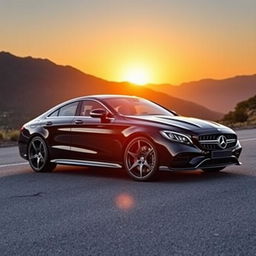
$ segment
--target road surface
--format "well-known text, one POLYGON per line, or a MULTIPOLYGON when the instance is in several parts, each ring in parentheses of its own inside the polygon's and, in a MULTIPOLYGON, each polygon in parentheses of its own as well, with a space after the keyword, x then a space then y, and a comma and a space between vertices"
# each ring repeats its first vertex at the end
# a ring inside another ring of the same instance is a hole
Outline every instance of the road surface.
POLYGON ((235 166, 229 167, 219 174, 205 174, 200 171, 171 173, 163 172, 156 182, 135 182, 129 179, 123 170, 81 168, 77 167, 58 167, 54 173, 33 173, 29 167, 18 155, 17 147, 0 148, 0 255, 70 255, 208 255, 256 255, 256 129, 237 131, 243 147, 241 159, 243 163, 242 167, 235 166))

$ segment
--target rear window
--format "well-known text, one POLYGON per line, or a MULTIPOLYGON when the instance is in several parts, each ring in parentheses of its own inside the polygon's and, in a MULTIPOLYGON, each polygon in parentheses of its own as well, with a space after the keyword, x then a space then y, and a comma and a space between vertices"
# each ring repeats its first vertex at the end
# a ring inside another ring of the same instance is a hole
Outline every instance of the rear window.
POLYGON ((75 103, 71 103, 64 106, 59 109, 59 113, 58 116, 75 116, 78 104, 78 102, 73 102, 75 103))
POLYGON ((49 117, 53 117, 58 116, 59 112, 59 109, 53 112, 49 115, 47 116, 49 117))

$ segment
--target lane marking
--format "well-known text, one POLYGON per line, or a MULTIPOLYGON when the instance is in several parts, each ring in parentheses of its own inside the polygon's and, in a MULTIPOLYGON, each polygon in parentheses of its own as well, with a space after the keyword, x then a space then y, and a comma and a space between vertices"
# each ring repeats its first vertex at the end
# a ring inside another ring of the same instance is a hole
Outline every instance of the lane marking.
POLYGON ((9 164, 0 165, 0 168, 9 167, 14 166, 25 165, 29 163, 27 162, 23 162, 19 163, 15 163, 9 164))
POLYGON ((239 141, 243 142, 248 141, 252 141, 256 140, 256 138, 250 138, 246 139, 239 139, 239 141))

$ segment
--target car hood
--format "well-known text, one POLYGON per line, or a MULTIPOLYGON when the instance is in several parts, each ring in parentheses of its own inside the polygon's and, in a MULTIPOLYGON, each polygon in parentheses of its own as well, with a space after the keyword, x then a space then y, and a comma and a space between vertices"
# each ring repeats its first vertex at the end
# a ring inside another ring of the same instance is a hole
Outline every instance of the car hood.
POLYGON ((225 126, 212 121, 208 121, 196 118, 179 116, 168 116, 152 115, 148 115, 146 116, 128 116, 131 118, 143 121, 147 121, 159 123, 170 126, 180 129, 197 132, 199 131, 201 132, 205 130, 215 132, 228 132, 233 133, 233 130, 225 126))

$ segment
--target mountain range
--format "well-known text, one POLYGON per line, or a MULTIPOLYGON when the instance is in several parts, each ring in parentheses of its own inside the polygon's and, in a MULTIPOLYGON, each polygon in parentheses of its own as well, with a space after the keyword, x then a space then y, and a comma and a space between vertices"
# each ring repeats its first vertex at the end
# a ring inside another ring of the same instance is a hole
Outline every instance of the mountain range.
POLYGON ((256 94, 256 74, 252 75, 248 75, 238 76, 230 78, 220 80, 210 79, 206 79, 185 83, 178 86, 168 85, 170 84, 154 85, 149 85, 149 88, 153 88, 164 93, 187 100, 198 103, 206 107, 219 112, 226 113, 234 109, 237 103, 241 101, 245 100, 252 96, 256 94))
POLYGON ((183 115, 197 117, 212 120, 219 120, 224 114, 209 109, 196 103, 178 98, 146 87, 133 85, 126 83, 110 82, 82 72, 70 66, 57 65, 49 60, 29 57, 18 57, 6 52, 0 52, 0 126, 16 128, 23 123, 47 110, 49 108, 65 100, 83 95, 98 94, 123 94, 141 96, 158 103, 183 115))

